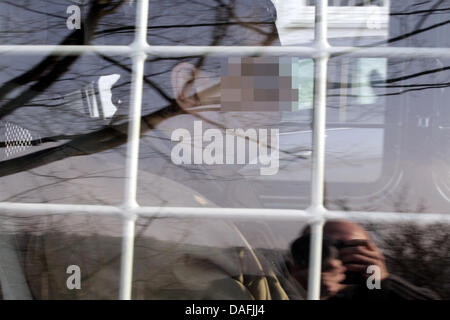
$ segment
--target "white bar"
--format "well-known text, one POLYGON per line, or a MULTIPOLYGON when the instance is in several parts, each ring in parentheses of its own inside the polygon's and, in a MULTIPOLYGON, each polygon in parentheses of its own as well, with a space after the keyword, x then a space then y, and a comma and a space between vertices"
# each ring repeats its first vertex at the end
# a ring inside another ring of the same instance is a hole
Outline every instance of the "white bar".
POLYGON ((118 207, 102 205, 85 205, 63 204, 35 203, 26 203, 4 202, 0 202, 0 213, 5 213, 12 216, 22 214, 47 215, 81 214, 90 214, 102 216, 114 216, 121 217, 123 214, 123 209, 118 207))
POLYGON ((274 209, 246 208, 209 208, 201 207, 199 208, 193 207, 140 207, 133 212, 140 217, 157 218, 202 218, 244 220, 248 219, 255 220, 259 219, 264 220, 272 220, 276 221, 283 220, 307 220, 315 216, 305 210, 274 209))
POLYGON ((137 207, 136 196, 138 168, 141 113, 144 71, 146 56, 142 49, 147 45, 146 36, 148 18, 149 0, 138 0, 134 43, 131 46, 135 52, 133 52, 133 72, 131 88, 130 124, 128 130, 126 173, 124 206, 127 216, 124 221, 121 258, 120 293, 118 297, 122 300, 130 300, 132 296, 132 285, 133 263, 135 228, 135 222, 136 216, 131 211, 137 207))
POLYGON ((204 46, 155 46, 147 47, 145 51, 149 55, 161 57, 202 56, 202 55, 215 56, 248 56, 252 55, 271 56, 296 56, 319 57, 325 54, 332 55, 339 55, 369 57, 383 57, 406 58, 450 58, 450 48, 425 48, 403 47, 330 47, 325 41, 320 45, 315 47, 277 46, 258 47, 244 46, 239 47, 221 46, 208 47, 204 46))
POLYGON ((146 55, 142 52, 136 54, 133 58, 133 71, 131 87, 131 103, 129 113, 130 120, 128 128, 127 154, 124 205, 125 208, 135 208, 137 205, 136 199, 137 181, 139 146, 140 133, 141 113, 142 96, 143 90, 143 80, 146 55))
POLYGON ((315 42, 319 49, 321 50, 328 46, 327 37, 328 24, 327 23, 328 0, 317 0, 315 8, 315 26, 314 24, 315 42))
MULTIPOLYGON (((150 207, 146 206, 140 207, 126 211, 121 207, 98 205, 84 205, 36 203, 22 203, 0 202, 0 218, 2 213, 12 216, 27 214, 40 215, 89 214, 101 216, 115 216, 120 217, 132 214, 142 217, 169 218, 195 218, 218 219, 228 218, 237 219, 252 219, 269 220, 278 221, 282 220, 293 221, 301 221, 317 219, 317 212, 310 210, 280 209, 252 208, 234 208, 178 207, 150 207)), ((325 210, 320 214, 327 219, 347 219, 358 222, 400 223, 413 222, 419 222, 423 224, 431 224, 435 223, 446 224, 450 224, 450 213, 421 213, 387 212, 349 211, 332 211, 325 210)))
POLYGON ((212 56, 223 57, 236 56, 243 57, 256 55, 265 56, 272 56, 289 55, 296 56, 300 55, 305 56, 312 57, 319 54, 319 51, 313 47, 308 47, 268 46, 209 46, 150 46, 145 50, 148 55, 163 57, 201 56, 205 55, 212 56))
POLYGON ((365 48, 361 47, 331 47, 326 49, 326 52, 332 56, 338 55, 342 55, 356 57, 382 57, 403 59, 404 58, 450 58, 450 48, 440 48, 400 47, 369 47, 365 48))
MULTIPOLYGON (((267 55, 278 56, 284 55, 289 56, 298 56, 317 57, 325 53, 331 55, 340 55, 370 57, 420 58, 450 58, 450 48, 384 47, 331 47, 333 46, 323 48, 296 46, 274 46, 270 47, 252 46, 215 46, 211 47, 205 46, 150 46, 146 45, 142 48, 148 55, 164 57, 200 56, 204 55, 215 56, 242 56, 259 55, 263 56, 267 55)), ((136 50, 131 46, 67 46, 45 45, 0 45, 0 54, 23 55, 43 54, 62 55, 71 53, 76 54, 88 53, 93 54, 125 55, 130 56, 136 50)))
POLYGON ((115 46, 111 45, 0 45, 0 54, 25 55, 43 54, 54 55, 79 54, 101 54, 108 55, 106 54, 123 55, 131 55, 133 51, 130 46, 123 46, 119 45, 115 46))
MULTIPOLYGON (((143 206, 130 210, 133 214, 144 217, 160 217, 164 218, 191 217, 215 219, 230 218, 234 218, 252 219, 259 218, 263 220, 302 220, 317 217, 315 212, 305 210, 285 209, 247 208, 217 208, 213 207, 209 208, 203 207, 153 207, 143 206)), ((100 205, 85 205, 34 203, 22 203, 0 202, 0 212, 4 212, 11 216, 23 214, 46 215, 81 214, 90 214, 102 216, 115 216, 120 217, 125 214, 124 209, 120 207, 100 205)), ((323 210, 322 215, 328 219, 349 219, 357 221, 372 222, 395 223, 419 221, 425 223, 450 223, 450 213, 426 213, 384 212, 354 211, 335 211, 323 210)))
POLYGON ((313 60, 315 61, 314 92, 314 108, 312 144, 312 170, 311 193, 311 207, 323 210, 324 194, 324 178, 325 156, 326 117, 326 97, 327 75, 327 65, 328 61, 327 56, 313 60))
POLYGON ((327 14, 328 0, 319 0, 316 2, 315 17, 315 42, 321 53, 319 57, 314 59, 314 110, 313 127, 312 156, 312 172, 311 195, 311 202, 310 211, 317 213, 317 220, 311 226, 310 258, 309 262, 307 298, 310 300, 320 300, 322 246, 323 228, 324 222, 322 214, 324 210, 324 178, 325 156, 326 112, 326 96, 328 56, 324 49, 329 47, 327 40, 327 14))
POLYGON ((321 273, 322 255, 323 228, 324 223, 324 219, 320 219, 311 224, 311 239, 309 257, 308 287, 307 292, 307 300, 320 300, 321 273))
POLYGON ((135 220, 131 219, 124 219, 123 234, 121 252, 121 264, 120 283, 119 300, 131 300, 132 296, 132 284, 133 264, 134 248, 135 226, 135 220))
POLYGON ((417 223, 422 225, 429 224, 450 224, 450 213, 415 213, 393 212, 375 212, 353 211, 325 211, 324 216, 327 220, 334 219, 346 219, 362 223, 367 222, 383 224, 390 224, 417 223))
POLYGON ((133 212, 140 217, 157 218, 197 218, 214 219, 253 220, 276 221, 304 221, 317 220, 319 214, 324 218, 328 220, 333 219, 345 219, 357 222, 370 222, 383 224, 392 223, 397 223, 418 222, 422 224, 432 224, 436 223, 443 224, 450 224, 450 214, 442 213, 431 213, 377 212, 353 211, 332 211, 324 210, 320 212, 309 209, 304 210, 284 209, 248 208, 213 208, 175 207, 138 207, 133 212))

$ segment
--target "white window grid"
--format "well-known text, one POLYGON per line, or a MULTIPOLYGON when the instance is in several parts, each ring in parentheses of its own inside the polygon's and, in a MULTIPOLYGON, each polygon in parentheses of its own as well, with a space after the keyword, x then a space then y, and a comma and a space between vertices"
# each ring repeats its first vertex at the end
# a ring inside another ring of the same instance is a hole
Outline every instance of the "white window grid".
POLYGON ((450 224, 450 214, 436 213, 372 212, 327 210, 324 206, 325 134, 326 122, 326 92, 327 66, 330 55, 343 55, 355 57, 449 58, 450 48, 384 47, 355 47, 329 46, 327 39, 327 14, 328 0, 317 0, 315 12, 315 42, 310 46, 269 47, 255 46, 154 46, 147 42, 147 35, 149 0, 138 0, 134 41, 129 45, 79 45, 75 46, 43 45, 0 45, 0 54, 44 54, 61 55, 69 53, 76 54, 110 54, 132 57, 132 73, 130 117, 128 136, 124 203, 119 206, 0 202, 0 212, 12 212, 16 214, 33 214, 37 215, 58 214, 87 214, 122 217, 124 223, 121 254, 120 288, 119 299, 130 300, 132 292, 132 282, 135 222, 138 217, 161 217, 227 219, 245 219, 305 221, 311 225, 311 244, 307 299, 314 300, 320 299, 320 278, 323 226, 326 220, 340 218, 358 222, 399 223, 413 222, 426 224, 437 223, 450 224), (136 199, 142 93, 145 62, 148 56, 169 57, 182 55, 235 56, 267 55, 306 56, 315 60, 314 81, 314 101, 311 200, 309 207, 303 210, 289 209, 168 207, 139 206, 136 199))

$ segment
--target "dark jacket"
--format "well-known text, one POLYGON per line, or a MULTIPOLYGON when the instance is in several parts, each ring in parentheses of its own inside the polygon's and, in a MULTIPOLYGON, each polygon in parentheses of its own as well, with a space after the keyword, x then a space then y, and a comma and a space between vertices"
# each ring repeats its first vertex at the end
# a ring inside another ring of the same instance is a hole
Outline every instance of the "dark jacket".
POLYGON ((431 290, 413 285, 399 276, 391 275, 386 279, 381 282, 381 289, 369 289, 364 285, 353 285, 339 292, 333 297, 329 299, 335 301, 350 300, 428 300, 440 300, 440 297, 436 293, 431 290))

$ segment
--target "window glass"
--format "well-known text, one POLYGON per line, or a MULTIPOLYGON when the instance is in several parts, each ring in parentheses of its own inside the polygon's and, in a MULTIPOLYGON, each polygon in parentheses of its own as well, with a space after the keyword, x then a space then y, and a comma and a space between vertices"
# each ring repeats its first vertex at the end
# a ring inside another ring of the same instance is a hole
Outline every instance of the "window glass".
POLYGON ((418 0, 405 2, 399 1, 391 1, 389 31, 389 44, 394 46, 417 47, 449 47, 450 43, 446 35, 449 31, 448 17, 449 7, 448 1, 440 1, 436 0, 423 2, 418 0))
POLYGON ((192 45, 215 46, 222 45, 226 46, 239 45, 243 46, 250 45, 278 45, 279 41, 275 24, 276 16, 276 10, 271 0, 262 0, 252 3, 245 1, 230 1, 218 2, 213 0, 193 1, 167 1, 151 0, 149 4, 150 8, 149 15, 148 42, 153 45, 192 45))
MULTIPOLYGON (((324 226, 323 233, 321 280, 320 298, 340 302, 352 300, 364 301, 385 300, 417 300, 421 299, 430 300, 446 298, 449 293, 447 284, 449 275, 447 266, 448 256, 447 240, 449 227, 437 224, 422 224, 408 223, 388 224, 370 223, 360 224, 344 220, 327 220, 324 226)), ((290 244, 290 249, 296 277, 301 283, 305 283, 308 272, 307 268, 309 261, 309 248, 311 232, 309 227, 303 227, 300 232, 300 236, 296 236, 290 244)))
POLYGON ((95 204, 120 204, 123 196, 123 179, 125 171, 126 142, 130 89, 130 59, 121 57, 84 55, 55 57, 49 56, 16 56, 2 55, 0 59, 2 71, 0 77, 1 107, 0 134, 2 145, 0 152, 1 190, 1 200, 15 202, 95 204))
MULTIPOLYGON (((7 202, 0 213, 0 290, 2 298, 65 299, 117 299, 120 293, 119 278, 124 236, 123 219, 115 210, 123 204, 127 153, 133 65, 130 57, 88 53, 84 54, 14 53, 1 51, 0 58, 0 201, 7 202), (14 204, 84 204, 69 214, 55 211, 60 206, 33 206, 33 213, 24 214, 14 211, 14 204), (100 216, 81 211, 97 209, 100 216)), ((314 60, 304 56, 191 55, 184 53, 166 56, 148 55, 144 68, 137 190, 137 201, 140 206, 179 207, 306 209, 311 201, 312 148, 314 101, 314 60)), ((449 58, 359 57, 335 54, 328 59, 326 111, 325 207, 339 211, 447 213, 450 199, 450 165, 449 58)), ((132 297, 136 299, 304 299, 308 288, 310 231, 305 222, 216 219, 149 217, 137 217, 134 244, 132 297)), ((373 224, 357 225, 342 221, 328 221, 324 228, 321 299, 392 298, 407 299, 448 297, 448 268, 447 227, 435 225, 373 224), (367 264, 358 265, 359 275, 349 273, 348 253, 363 245, 375 253, 384 280, 394 284, 386 291, 370 291, 363 279, 367 272, 367 264)), ((151 46, 309 46, 314 40, 315 0, 241 0, 150 0, 147 39, 151 46)), ((46 1, 1 1, 0 6, 0 43, 7 45, 129 45, 133 41, 137 1, 46 1)), ((448 47, 448 1, 329 0, 328 16, 328 41, 334 46, 448 47)))
MULTIPOLYGON (((140 160, 140 170, 157 173, 164 172, 165 177, 186 186, 202 195, 198 205, 207 205, 255 207, 276 207, 287 198, 286 207, 306 206, 308 202, 308 189, 310 173, 312 93, 312 60, 284 57, 237 57, 221 58, 205 57, 196 59, 149 60, 146 64, 146 83, 143 108, 148 127, 141 141, 140 160), (162 107, 165 111, 163 118, 150 112, 162 107), (293 193, 293 184, 302 191, 293 193), (157 82, 160 90, 151 90, 157 82), (175 98, 176 106, 172 105, 170 98, 175 98)), ((138 199, 141 204, 153 205, 146 196, 138 199)), ((142 175, 139 180, 140 185, 146 185, 146 181, 142 175)), ((173 198, 167 205, 175 203, 173 198)))
POLYGON ((329 93, 327 110, 328 118, 326 174, 327 205, 331 208, 355 210, 369 210, 403 212, 446 212, 448 201, 449 164, 447 154, 446 124, 448 118, 445 105, 448 94, 448 61, 444 59, 409 59, 393 58, 387 59, 361 58, 355 64, 354 80, 350 80, 352 89, 335 97, 333 93, 342 89, 342 79, 336 90, 332 89, 329 81, 329 93), (376 72, 377 76, 370 80, 370 75, 376 72), (362 95, 366 91, 369 95, 362 95))
POLYGON ((13 211, 3 212, 0 217, 0 229, 2 233, 0 240, 0 252, 4 258, 1 263, 2 269, 1 283, 2 291, 2 299, 66 300, 118 299, 119 293, 122 219, 118 217, 102 217, 89 215, 76 211, 69 214, 49 214, 45 212, 19 215, 13 211))

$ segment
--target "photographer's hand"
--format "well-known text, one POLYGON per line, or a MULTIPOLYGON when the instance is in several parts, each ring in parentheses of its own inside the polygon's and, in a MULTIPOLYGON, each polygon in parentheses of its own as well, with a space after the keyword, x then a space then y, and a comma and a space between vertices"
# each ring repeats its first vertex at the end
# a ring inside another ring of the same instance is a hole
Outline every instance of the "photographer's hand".
POLYGON ((385 262, 384 256, 380 250, 376 247, 374 243, 368 240, 351 240, 346 243, 346 247, 340 250, 340 255, 341 259, 348 271, 357 272, 361 274, 364 278, 368 278, 371 275, 367 273, 367 267, 371 265, 375 265, 379 267, 381 272, 380 276, 380 280, 386 279, 389 275, 385 262))
POLYGON ((340 283, 345 279, 345 275, 346 267, 344 267, 341 261, 337 259, 329 259, 324 265, 321 275, 321 299, 327 299, 335 295, 336 293, 345 288, 346 285, 340 283))
MULTIPOLYGON (((345 278, 345 273, 346 269, 343 265, 341 261, 333 258, 334 259, 330 259, 323 264, 323 268, 321 274, 321 299, 327 299, 332 297, 338 292, 347 286, 341 283, 345 278)), ((297 268, 294 264, 289 264, 289 269, 292 276, 301 284, 304 289, 308 290, 308 275, 309 273, 307 268, 301 269, 297 268)))

